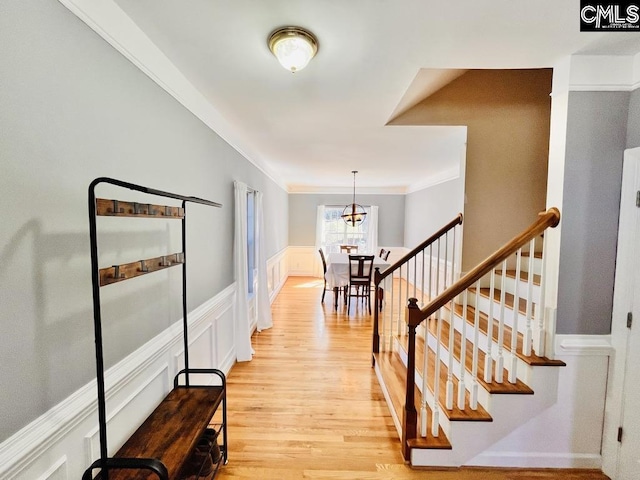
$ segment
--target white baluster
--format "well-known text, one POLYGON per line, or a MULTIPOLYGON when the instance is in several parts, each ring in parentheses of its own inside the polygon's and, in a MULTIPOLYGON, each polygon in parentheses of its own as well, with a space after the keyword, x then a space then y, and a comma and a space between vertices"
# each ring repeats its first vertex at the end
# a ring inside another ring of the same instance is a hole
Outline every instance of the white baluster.
MULTIPOLYGON (((501 290, 500 299, 500 311, 499 315, 498 338, 497 342, 498 346, 497 360, 495 366, 495 380, 498 384, 503 382, 504 364, 504 355, 503 351, 505 320, 505 307, 506 299, 505 284, 507 264, 505 259, 502 264, 501 290)), ((514 304, 514 309, 517 308, 514 304)))
MULTIPOLYGON (((445 407, 449 410, 453 410, 453 332, 454 332, 452 320, 453 320, 453 301, 450 304, 449 329, 448 354, 448 360, 447 377, 445 397, 445 407)), ((444 268, 444 279, 445 283, 443 289, 447 289, 449 282, 448 270, 449 252, 449 246, 448 231, 445 235, 445 245, 444 268)), ((442 318, 441 316, 441 321, 445 321, 442 318)))
POLYGON ((399 268, 399 275, 398 298, 398 303, 397 326, 397 334, 400 338, 404 333, 403 325, 402 316, 406 306, 405 299, 402 294, 403 277, 402 276, 402 265, 399 268))
POLYGON ((535 247, 535 241, 533 238, 529 245, 529 253, 528 274, 526 308, 526 325, 523 342, 523 354, 527 356, 531 355, 532 339, 532 316, 533 294, 534 263, 535 247))
POLYGON ((417 272, 417 256, 416 254, 413 258, 414 262, 414 270, 413 287, 414 285, 413 292, 413 298, 417 298, 417 272))
POLYGON ((427 413, 426 402, 423 398, 420 413, 420 433, 421 437, 426 437, 427 435, 427 413))
POLYGON ((460 363, 460 372, 458 386, 458 390, 457 405, 460 410, 464 410, 465 406, 465 379, 466 367, 465 369, 466 361, 466 332, 467 324, 468 292, 466 289, 463 293, 462 316, 460 363))
POLYGON ((426 407, 427 403, 428 375, 428 353, 429 349, 428 342, 430 317, 423 322, 425 335, 424 342, 424 346, 422 372, 423 370, 422 379, 422 396, 421 419, 421 436, 426 438, 427 432, 427 412, 426 407))
POLYGON ((432 243, 429 247, 429 271, 428 286, 429 284, 428 293, 428 302, 430 302, 433 297, 433 293, 432 289, 433 287, 432 283, 433 271, 433 245, 432 243))
POLYGON ((514 301, 514 315, 512 325, 512 330, 510 346, 510 358, 511 362, 508 374, 508 381, 513 384, 517 382, 517 358, 516 354, 518 334, 519 310, 519 300, 520 302, 519 290, 521 274, 521 261, 522 249, 520 248, 516 253, 516 267, 515 278, 514 301))
POLYGON ((493 361, 492 357, 493 333, 493 321, 495 278, 495 269, 493 269, 490 274, 489 308, 487 327, 487 345, 485 357, 484 376, 484 381, 487 383, 491 383, 492 379, 492 373, 493 361))
POLYGON ((436 322, 437 320, 437 333, 435 357, 434 382, 434 404, 432 424, 432 435, 437 437, 438 433, 439 417, 440 413, 439 404, 439 388, 440 368, 441 364, 440 359, 441 342, 442 334, 442 308, 440 308, 437 313, 436 322))
POLYGON ((422 292, 422 305, 424 308, 424 248, 422 251, 422 281, 420 284, 420 289, 422 292))
MULTIPOLYGON (((389 326, 390 330, 389 339, 389 347, 390 345, 389 351, 393 351, 393 343, 394 321, 394 316, 393 312, 395 301, 396 294, 395 291, 396 290, 395 283, 392 278, 392 283, 389 314, 390 318, 389 326)), ((393 276, 393 274, 390 275, 393 276)))
POLYGON ((474 332, 472 364, 472 380, 470 400, 470 408, 473 410, 477 410, 478 404, 478 379, 479 345, 479 310, 478 306, 479 300, 478 300, 480 289, 480 283, 478 280, 475 285, 476 295, 476 306, 474 316, 474 332))
POLYGON ((540 295, 539 304, 536 309, 538 324, 538 332, 537 345, 535 349, 535 354, 541 357, 545 357, 545 345, 546 339, 545 335, 546 329, 545 315, 546 311, 545 304, 545 288, 546 260, 545 255, 546 237, 543 237, 542 262, 540 287, 540 295))

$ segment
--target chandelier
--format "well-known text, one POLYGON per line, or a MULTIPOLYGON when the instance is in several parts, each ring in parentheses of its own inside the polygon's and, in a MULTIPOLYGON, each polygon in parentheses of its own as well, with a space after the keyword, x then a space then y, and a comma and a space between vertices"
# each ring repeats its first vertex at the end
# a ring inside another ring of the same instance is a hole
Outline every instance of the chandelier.
POLYGON ((361 224, 364 221, 367 214, 364 208, 360 205, 356 204, 355 197, 355 177, 358 171, 352 171, 354 177, 353 184, 353 199, 352 204, 346 206, 341 217, 347 225, 354 227, 361 224))

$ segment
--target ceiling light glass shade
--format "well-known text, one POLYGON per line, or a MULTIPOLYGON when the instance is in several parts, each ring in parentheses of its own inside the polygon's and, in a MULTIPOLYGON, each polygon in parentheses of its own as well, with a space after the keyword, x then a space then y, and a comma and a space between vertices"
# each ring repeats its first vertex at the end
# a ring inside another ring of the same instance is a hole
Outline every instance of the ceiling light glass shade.
POLYGON ((299 27, 284 27, 273 32, 269 37, 268 44, 270 49, 284 68, 294 73, 304 68, 315 55, 318 49, 318 44, 313 34, 299 27))

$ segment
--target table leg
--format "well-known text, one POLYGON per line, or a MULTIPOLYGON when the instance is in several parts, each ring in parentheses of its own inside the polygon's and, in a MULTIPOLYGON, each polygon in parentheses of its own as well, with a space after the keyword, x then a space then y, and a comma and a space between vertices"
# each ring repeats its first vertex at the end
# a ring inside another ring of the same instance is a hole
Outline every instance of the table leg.
POLYGON ((334 305, 336 310, 337 310, 338 304, 338 297, 339 289, 338 287, 334 287, 334 305))

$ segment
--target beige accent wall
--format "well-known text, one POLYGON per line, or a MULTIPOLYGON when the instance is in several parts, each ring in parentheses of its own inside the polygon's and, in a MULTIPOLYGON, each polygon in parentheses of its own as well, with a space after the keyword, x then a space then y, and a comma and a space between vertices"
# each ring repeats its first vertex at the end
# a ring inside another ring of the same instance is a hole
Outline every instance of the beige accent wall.
POLYGON ((537 213, 545 209, 551 103, 550 98, 552 69, 524 70, 470 70, 392 121, 391 125, 462 125, 468 127, 467 144, 464 220, 463 271, 467 271, 535 220, 537 213))

